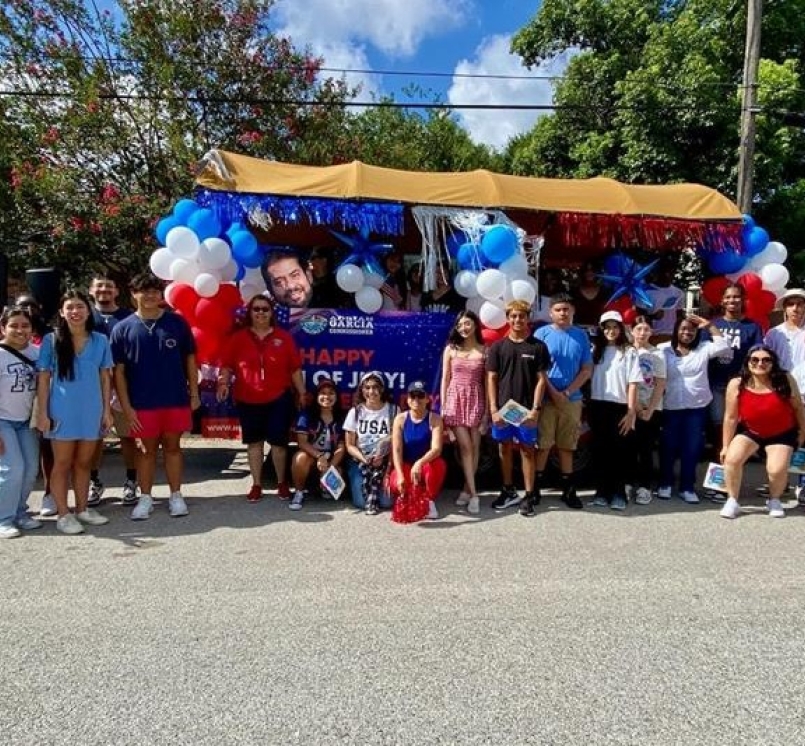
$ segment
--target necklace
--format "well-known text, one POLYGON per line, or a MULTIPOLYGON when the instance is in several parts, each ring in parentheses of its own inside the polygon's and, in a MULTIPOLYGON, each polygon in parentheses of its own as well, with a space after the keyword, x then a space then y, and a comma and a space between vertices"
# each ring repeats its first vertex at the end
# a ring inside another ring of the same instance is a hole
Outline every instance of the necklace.
POLYGON ((140 322, 147 332, 149 336, 152 336, 156 325, 158 322, 160 317, 150 320, 150 324, 138 314, 137 317, 140 322))

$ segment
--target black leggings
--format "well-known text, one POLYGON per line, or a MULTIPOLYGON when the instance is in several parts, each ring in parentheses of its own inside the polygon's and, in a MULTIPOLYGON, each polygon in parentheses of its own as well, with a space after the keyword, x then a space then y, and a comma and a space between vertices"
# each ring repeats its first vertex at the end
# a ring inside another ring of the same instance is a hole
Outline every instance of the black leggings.
POLYGON ((636 462, 636 456, 633 431, 622 437, 619 432, 619 424, 627 412, 627 405, 604 401, 592 400, 589 405, 589 423, 592 434, 593 462, 598 482, 598 492, 610 498, 615 495, 625 496, 625 484, 634 483, 636 462))
POLYGON ((656 410, 648 421, 641 420, 638 416, 634 433, 634 443, 636 451, 636 486, 651 488, 656 474, 654 455, 657 447, 660 425, 661 414, 656 410))

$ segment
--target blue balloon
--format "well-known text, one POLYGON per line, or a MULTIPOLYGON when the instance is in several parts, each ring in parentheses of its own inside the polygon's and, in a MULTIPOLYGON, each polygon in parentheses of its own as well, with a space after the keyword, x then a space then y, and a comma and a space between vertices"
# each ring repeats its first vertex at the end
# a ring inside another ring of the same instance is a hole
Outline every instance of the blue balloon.
POLYGON ((263 254, 258 247, 251 253, 243 257, 240 261, 242 265, 247 268, 257 268, 262 264, 263 254))
POLYGON ((627 277, 636 273, 639 269, 635 261, 621 253, 617 253, 607 257, 604 263, 603 268, 604 274, 620 277, 627 277))
POLYGON ((460 269, 478 272, 482 271, 483 265, 478 247, 471 243, 465 243, 459 249, 457 255, 457 262, 460 269))
POLYGON ((744 228, 742 235, 744 250, 747 256, 754 256, 762 252, 769 242, 769 234, 765 229, 756 225, 750 229, 744 228))
POLYGON ((246 268, 241 263, 237 263, 237 271, 233 281, 237 282, 242 281, 245 275, 246 268))
POLYGON ((484 256, 491 262, 499 265, 508 259, 516 253, 518 246, 518 241, 516 233, 510 228, 504 225, 496 225, 488 229, 484 235, 481 242, 481 250, 484 256))
POLYGON ((165 246, 167 233, 173 228, 181 225, 174 215, 170 215, 160 220, 157 224, 155 230, 155 235, 161 246, 165 246))
POLYGON ((241 230, 231 235, 230 239, 232 243, 232 253, 234 258, 240 263, 244 263, 244 260, 252 256, 259 251, 257 241, 255 237, 249 231, 241 230))
POLYGON ((177 202, 173 209, 173 215, 177 220, 179 225, 187 225, 187 222, 192 214, 199 209, 199 205, 192 199, 182 199, 177 202))
POLYGON ((190 216, 187 222, 187 227, 194 231, 198 237, 200 241, 219 236, 221 232, 221 227, 220 222, 215 214, 210 209, 199 209, 190 216))
POLYGON ((736 272, 743 268, 746 261, 746 255, 739 253, 732 249, 727 249, 720 252, 713 252, 710 256, 708 261, 710 270, 715 274, 728 274, 736 272))
POLYGON ((743 225, 750 228, 754 227, 756 224, 754 219, 751 215, 747 214, 743 214, 742 218, 743 220, 743 225))

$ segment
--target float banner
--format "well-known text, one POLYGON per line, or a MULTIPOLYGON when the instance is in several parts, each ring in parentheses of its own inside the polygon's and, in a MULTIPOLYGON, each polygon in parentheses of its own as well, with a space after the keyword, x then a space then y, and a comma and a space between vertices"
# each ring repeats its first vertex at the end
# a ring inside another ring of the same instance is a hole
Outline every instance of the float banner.
POLYGON ((290 330, 300 351, 307 390, 314 391, 320 379, 331 378, 342 394, 353 393, 361 376, 369 371, 380 371, 384 376, 387 389, 397 401, 412 381, 422 380, 436 398, 439 390, 441 357, 455 319, 454 315, 445 313, 385 312, 369 315, 358 311, 312 310, 291 318, 290 330))

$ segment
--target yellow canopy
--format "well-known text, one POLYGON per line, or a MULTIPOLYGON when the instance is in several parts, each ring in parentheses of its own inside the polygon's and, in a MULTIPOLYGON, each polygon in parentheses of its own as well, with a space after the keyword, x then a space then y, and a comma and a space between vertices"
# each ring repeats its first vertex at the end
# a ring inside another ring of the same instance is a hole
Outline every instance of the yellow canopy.
POLYGON ((716 190, 697 184, 681 184, 662 186, 627 185, 607 178, 580 180, 534 178, 503 175, 483 170, 463 173, 439 173, 411 172, 370 166, 358 161, 327 167, 313 167, 267 161, 219 150, 208 154, 205 167, 197 179, 198 186, 215 191, 372 201, 388 201, 406 204, 508 209, 545 212, 657 217, 675 220, 710 221, 741 221, 741 213, 734 203, 716 190))

